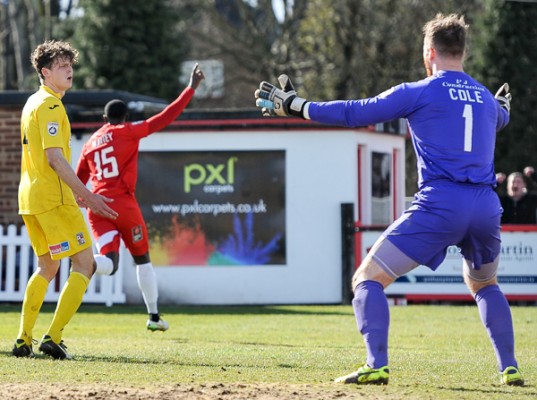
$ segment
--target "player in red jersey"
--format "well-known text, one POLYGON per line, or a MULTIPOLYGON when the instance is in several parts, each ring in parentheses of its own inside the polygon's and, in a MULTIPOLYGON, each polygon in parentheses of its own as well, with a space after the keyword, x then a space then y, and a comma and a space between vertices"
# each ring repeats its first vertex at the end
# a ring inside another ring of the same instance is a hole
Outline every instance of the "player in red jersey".
POLYGON ((168 323, 160 318, 158 307, 158 290, 156 276, 150 258, 146 225, 135 195, 138 168, 137 165, 140 140, 145 137, 164 128, 177 118, 192 98, 204 75, 197 63, 192 70, 188 87, 169 105, 160 113, 146 120, 131 123, 126 121, 128 114, 127 104, 120 100, 112 100, 106 104, 104 118, 105 124, 90 137, 83 147, 76 170, 77 175, 83 183, 92 182, 92 192, 114 199, 110 206, 120 214, 116 220, 104 218, 88 209, 88 217, 91 229, 96 241, 99 254, 94 256, 98 267, 96 273, 103 275, 113 275, 118 268, 120 239, 124 241, 136 264, 137 280, 150 317, 145 326, 152 331, 164 331, 168 329, 168 323))

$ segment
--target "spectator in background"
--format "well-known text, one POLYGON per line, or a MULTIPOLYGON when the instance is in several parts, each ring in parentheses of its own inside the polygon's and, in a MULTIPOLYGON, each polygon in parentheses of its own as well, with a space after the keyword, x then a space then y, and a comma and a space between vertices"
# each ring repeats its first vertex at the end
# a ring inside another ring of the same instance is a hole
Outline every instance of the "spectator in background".
POLYGON ((498 185, 502 185, 505 181, 507 177, 504 172, 498 172, 500 173, 496 173, 496 180, 498 185))
POLYGON ((534 168, 531 166, 526 166, 523 171, 523 173, 526 178, 527 188, 529 192, 532 192, 537 191, 537 175, 535 172, 534 168))
POLYGON ((498 172, 497 174, 496 172, 496 182, 497 184, 496 189, 496 193, 500 196, 505 195, 506 193, 506 178, 507 178, 506 174, 502 172, 498 172))
POLYGON ((537 224, 537 195, 528 191, 525 179, 524 174, 520 172, 512 172, 507 178, 507 194, 500 196, 500 201, 503 209, 503 213, 501 219, 502 224, 537 224))

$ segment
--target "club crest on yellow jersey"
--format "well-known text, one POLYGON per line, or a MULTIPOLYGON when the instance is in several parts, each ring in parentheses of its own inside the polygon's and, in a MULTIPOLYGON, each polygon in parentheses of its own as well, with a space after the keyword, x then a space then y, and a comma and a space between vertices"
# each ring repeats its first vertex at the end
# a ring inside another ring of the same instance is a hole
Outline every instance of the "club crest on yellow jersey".
POLYGON ((56 122, 49 122, 47 125, 47 130, 50 136, 55 136, 58 134, 59 128, 59 124, 56 122))

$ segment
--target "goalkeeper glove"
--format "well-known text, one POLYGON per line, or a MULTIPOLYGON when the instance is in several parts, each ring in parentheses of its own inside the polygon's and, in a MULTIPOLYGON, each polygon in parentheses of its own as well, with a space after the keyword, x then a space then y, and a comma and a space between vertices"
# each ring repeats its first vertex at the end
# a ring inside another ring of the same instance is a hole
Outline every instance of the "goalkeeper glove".
POLYGON ((505 109, 508 113, 509 115, 510 111, 510 102, 512 98, 511 94, 509 91, 509 85, 508 83, 504 83, 498 90, 495 95, 496 100, 498 101, 501 107, 505 109))
POLYGON ((278 80, 282 89, 279 89, 275 86, 265 81, 261 82, 259 88, 255 91, 256 104, 258 107, 262 107, 262 112, 263 116, 272 116, 276 115, 281 116, 295 116, 304 118, 303 110, 306 103, 306 100, 297 96, 294 88, 288 76, 284 74, 279 76, 278 80))

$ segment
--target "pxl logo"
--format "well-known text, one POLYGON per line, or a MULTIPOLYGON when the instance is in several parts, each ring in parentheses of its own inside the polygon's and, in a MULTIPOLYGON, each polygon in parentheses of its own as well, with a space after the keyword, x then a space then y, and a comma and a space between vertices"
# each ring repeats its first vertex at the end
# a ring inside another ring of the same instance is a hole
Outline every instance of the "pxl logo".
POLYGON ((235 157, 230 157, 227 161, 227 163, 217 164, 206 164, 202 165, 197 163, 189 164, 184 167, 184 192, 189 194, 193 186, 204 185, 204 191, 210 193, 233 192, 234 176, 234 167, 239 158, 235 157))

